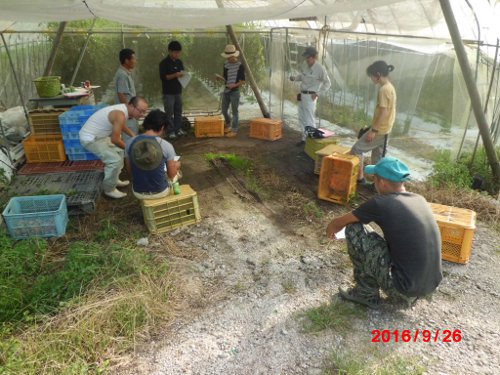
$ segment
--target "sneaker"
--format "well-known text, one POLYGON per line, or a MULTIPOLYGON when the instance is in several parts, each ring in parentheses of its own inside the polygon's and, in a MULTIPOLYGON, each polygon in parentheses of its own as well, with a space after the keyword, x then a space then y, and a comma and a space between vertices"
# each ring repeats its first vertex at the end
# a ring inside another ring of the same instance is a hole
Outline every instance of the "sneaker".
POLYGON ((119 187, 125 187, 129 185, 130 183, 130 181, 126 180, 123 181, 119 180, 118 179, 116 186, 119 187))
POLYGON ((122 198, 127 196, 127 194, 120 191, 115 188, 114 190, 108 192, 104 192, 105 195, 111 198, 117 199, 122 198))
POLYGON ((360 295, 356 288, 346 289, 339 287, 339 293, 342 298, 349 301, 364 305, 372 309, 378 309, 380 304, 380 297, 375 296, 371 297, 367 297, 360 295))
POLYGON ((232 131, 232 130, 224 135, 226 136, 224 137, 230 137, 228 138, 236 137, 237 135, 237 133, 232 131))
POLYGON ((303 140, 302 140, 296 143, 297 148, 298 147, 302 147, 301 146, 305 145, 305 141, 303 140))
POLYGON ((225 127, 224 130, 224 134, 230 133, 232 131, 231 127, 225 127))
POLYGON ((175 140, 177 137, 175 132, 172 132, 168 134, 168 139, 173 140, 175 140))
POLYGON ((179 130, 178 130, 176 134, 180 137, 180 136, 184 136, 188 134, 187 133, 181 129, 179 130))

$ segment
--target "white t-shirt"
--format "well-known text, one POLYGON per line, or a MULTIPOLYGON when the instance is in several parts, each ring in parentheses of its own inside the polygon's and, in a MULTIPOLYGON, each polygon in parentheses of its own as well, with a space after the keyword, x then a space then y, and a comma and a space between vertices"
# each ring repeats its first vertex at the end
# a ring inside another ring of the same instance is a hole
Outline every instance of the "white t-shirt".
POLYGON ((109 120, 109 112, 117 110, 123 112, 127 119, 128 117, 128 110, 126 104, 118 104, 116 105, 108 106, 94 113, 86 122, 80 130, 79 135, 81 141, 91 142, 95 140, 100 138, 109 137, 112 133, 113 124, 109 120))

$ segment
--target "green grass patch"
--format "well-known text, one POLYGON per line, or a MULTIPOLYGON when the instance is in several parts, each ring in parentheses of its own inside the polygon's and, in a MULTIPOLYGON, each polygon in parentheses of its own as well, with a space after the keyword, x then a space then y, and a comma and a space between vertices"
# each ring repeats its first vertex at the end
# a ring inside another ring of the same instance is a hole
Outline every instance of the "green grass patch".
POLYGON ((307 311, 303 315, 303 327, 306 332, 315 333, 328 329, 334 330, 340 332, 345 332, 351 328, 354 321, 357 318, 361 319, 366 317, 366 311, 358 306, 340 301, 335 301, 329 304, 324 304, 316 308, 313 308, 307 311))
POLYGON ((242 172, 246 173, 251 172, 252 168, 252 164, 251 160, 242 157, 235 154, 229 153, 206 153, 205 156, 206 160, 210 162, 216 159, 224 160, 235 169, 242 172))
POLYGON ((312 201, 313 202, 308 202, 304 204, 303 209, 306 216, 307 217, 313 217, 317 219, 321 219, 325 215, 323 210, 314 202, 312 201))
POLYGON ((4 233, 0 233, 0 374, 99 374, 107 368, 109 360, 132 349, 141 338, 156 331, 159 324, 169 319, 169 298, 171 289, 168 263, 157 260, 143 250, 129 245, 126 241, 101 243, 91 242, 75 242, 61 255, 61 248, 51 248, 52 242, 41 240, 14 241, 4 233))
POLYGON ((426 368, 421 364, 417 358, 409 357, 403 357, 390 353, 385 350, 380 350, 376 348, 363 350, 334 352, 330 356, 325 362, 325 366, 323 369, 323 375, 420 375, 426 373, 426 368))

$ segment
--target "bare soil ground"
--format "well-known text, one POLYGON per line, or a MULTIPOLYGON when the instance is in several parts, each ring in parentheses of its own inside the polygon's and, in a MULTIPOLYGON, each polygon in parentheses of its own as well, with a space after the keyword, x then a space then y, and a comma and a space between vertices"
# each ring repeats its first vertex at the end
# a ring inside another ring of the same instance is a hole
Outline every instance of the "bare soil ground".
MULTIPOLYGON (((318 176, 313 174, 314 162, 295 144, 299 137, 295 131, 286 129, 282 141, 269 142, 248 138, 248 125, 244 124, 237 137, 230 139, 219 138, 199 139, 188 137, 174 143, 177 152, 182 156, 184 183, 189 183, 198 194, 202 218, 201 223, 149 238, 149 248, 167 250, 177 286, 173 294, 177 307, 171 325, 112 370, 118 374, 321 374, 332 353, 350 353, 354 357, 411 358, 426 368, 427 374, 499 374, 500 314, 499 294, 500 236, 479 221, 476 231, 472 258, 466 266, 443 261, 445 278, 431 301, 419 300, 410 310, 385 303, 379 311, 364 310, 364 318, 352 317, 352 328, 346 332, 327 329, 315 334, 308 333, 304 328, 304 311, 338 299, 337 286, 349 284, 352 279, 352 269, 343 241, 330 241, 325 238, 325 228, 331 218, 351 209, 316 199, 318 176), (436 341, 371 343, 373 329, 423 331, 461 330, 461 342, 444 343, 441 333, 436 341), (223 163, 210 165, 203 155, 210 153, 234 153, 254 161, 254 183, 250 187, 251 178, 243 178, 223 163)), ((124 203, 132 226, 141 226, 140 207, 131 199, 124 203)), ((372 193, 361 191, 360 201, 368 198, 372 193)), ((106 210, 113 210, 115 202, 106 202, 106 210)))

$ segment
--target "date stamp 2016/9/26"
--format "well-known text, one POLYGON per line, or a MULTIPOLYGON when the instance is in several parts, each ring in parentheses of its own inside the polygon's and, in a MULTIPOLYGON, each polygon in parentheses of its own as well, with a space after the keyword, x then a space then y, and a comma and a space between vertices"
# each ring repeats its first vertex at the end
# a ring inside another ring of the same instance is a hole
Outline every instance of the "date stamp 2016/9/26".
POLYGON ((462 339, 462 332, 458 329, 453 330, 447 329, 439 330, 441 329, 432 330, 426 329, 406 330, 390 330, 386 329, 382 330, 376 329, 371 331, 372 337, 371 342, 379 343, 398 342, 441 342, 445 343, 460 342, 462 339))

